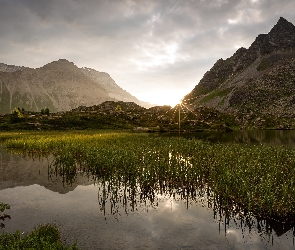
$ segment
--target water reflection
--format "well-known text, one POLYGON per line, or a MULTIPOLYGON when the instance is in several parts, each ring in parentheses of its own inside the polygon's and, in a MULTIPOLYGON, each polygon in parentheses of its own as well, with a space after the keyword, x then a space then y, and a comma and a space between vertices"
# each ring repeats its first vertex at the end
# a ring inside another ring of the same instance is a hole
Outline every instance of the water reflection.
MULTIPOLYGON (((114 218, 120 223, 123 216, 127 216, 144 213, 148 214, 152 211, 159 213, 170 208, 170 216, 173 216, 175 220, 171 226, 175 226, 178 217, 174 217, 173 213, 180 211, 184 213, 196 207, 206 209, 213 213, 213 221, 218 224, 218 234, 234 241, 234 248, 242 249, 249 244, 260 248, 276 248, 280 243, 282 236, 287 236, 286 242, 284 239, 284 244, 289 247, 294 245, 294 230, 293 225, 282 224, 271 221, 259 219, 250 214, 244 209, 234 204, 228 209, 223 206, 221 202, 220 197, 216 197, 213 191, 206 185, 199 185, 195 183, 190 185, 164 181, 154 182, 150 180, 142 180, 131 175, 123 176, 123 172, 110 174, 105 171, 103 175, 97 173, 93 175, 93 179, 98 187, 98 202, 100 210, 105 219, 114 218), (293 239, 291 241, 288 237, 293 239)), ((196 212, 195 218, 198 222, 202 215, 196 212)), ((166 220, 166 215, 162 214, 158 220, 166 220)), ((52 168, 58 170, 53 163, 52 168)), ((202 236, 206 238, 210 236, 205 234, 202 236)), ((63 176, 66 172, 59 171, 63 176)), ((209 223, 208 218, 203 224, 209 223)), ((174 230, 180 230, 177 226, 174 230)), ((66 178, 71 178, 71 174, 66 178)), ((185 222, 189 223, 189 218, 185 222)), ((193 248, 194 245, 188 245, 193 248)), ((159 234, 158 232, 154 237, 159 234)))
POLYGON ((5 203, 0 202, 0 221, 4 221, 2 222, 0 222, 0 229, 2 229, 6 226, 5 225, 3 222, 7 219, 11 219, 11 216, 10 215, 5 213, 5 210, 9 209, 11 207, 7 204, 3 204, 5 203))
MULTIPOLYGON (((259 143, 273 145, 282 145, 290 147, 295 147, 295 130, 248 130, 250 131, 244 130, 239 131, 225 132, 209 132, 189 133, 185 133, 179 134, 183 137, 191 138, 200 139, 212 142, 229 143, 243 143, 254 144, 259 143)), ((165 134, 160 134, 160 136, 180 136, 177 134, 167 133, 165 134)))
POLYGON ((58 174, 52 175, 52 173, 48 172, 48 167, 51 163, 53 159, 49 157, 50 158, 32 158, 25 156, 15 155, 0 147, 0 190, 22 186, 28 186, 36 184, 43 186, 48 189, 54 192, 58 192, 62 194, 72 191, 79 185, 86 185, 94 183, 90 180, 81 173, 76 175, 71 178, 71 183, 66 183, 66 180, 59 175, 58 174))
MULTIPOLYGON (((146 191, 141 191, 139 186, 133 189, 128 188, 120 183, 120 189, 116 189, 110 182, 105 182, 99 185, 98 194, 98 201, 102 212, 106 219, 113 215, 117 220, 121 217, 123 212, 128 215, 141 210, 147 212, 151 210, 155 210, 160 211, 163 207, 168 208, 172 211, 180 210, 183 211, 192 209, 196 206, 212 210, 214 221, 218 224, 218 230, 219 234, 223 234, 227 237, 236 237, 240 239, 244 239, 246 243, 252 242, 251 236, 260 237, 261 242, 257 241, 254 245, 262 242, 266 248, 277 247, 278 240, 281 236, 294 237, 294 230, 294 226, 285 224, 275 223, 274 221, 262 220, 246 213, 242 213, 239 209, 230 213, 221 209, 216 200, 213 193, 209 188, 196 190, 189 192, 184 191, 180 189, 175 189, 164 192, 153 190, 148 194, 142 195, 146 191)), ((288 243, 294 245, 294 238, 288 243)), ((239 250, 240 246, 234 248, 239 250)))

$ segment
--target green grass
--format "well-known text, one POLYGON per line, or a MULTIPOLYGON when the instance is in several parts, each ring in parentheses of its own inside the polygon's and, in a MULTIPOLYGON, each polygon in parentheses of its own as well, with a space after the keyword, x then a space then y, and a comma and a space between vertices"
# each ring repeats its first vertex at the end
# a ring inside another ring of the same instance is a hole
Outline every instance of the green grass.
POLYGON ((63 177, 64 181, 71 183, 75 180, 77 172, 92 175, 94 180, 98 182, 111 183, 114 196, 122 185, 146 198, 151 198, 158 192, 170 193, 175 191, 184 193, 192 198, 201 190, 207 189, 215 204, 220 209, 229 213, 238 209, 243 213, 249 212, 259 217, 289 222, 294 221, 295 211, 295 150, 281 147, 259 145, 233 144, 213 144, 198 140, 190 140, 179 137, 165 137, 151 136, 147 134, 134 134, 127 132, 98 132, 34 133, 13 134, 9 133, 0 134, 0 139, 5 140, 5 145, 23 154, 48 156, 52 154, 54 159, 49 169, 49 175, 57 174, 63 177))
POLYGON ((0 250, 9 250, 13 249, 15 250, 34 249, 51 250, 55 249, 62 250, 78 250, 76 243, 72 246, 67 246, 61 241, 60 234, 58 229, 55 225, 51 225, 47 224, 48 225, 42 225, 34 229, 30 234, 26 235, 22 235, 20 231, 16 231, 14 234, 3 233, 0 236, 0 250))
POLYGON ((207 102, 210 101, 216 97, 224 98, 226 96, 231 92, 232 88, 227 88, 229 89, 222 89, 224 90, 217 89, 211 92, 204 97, 199 103, 202 104, 207 102))

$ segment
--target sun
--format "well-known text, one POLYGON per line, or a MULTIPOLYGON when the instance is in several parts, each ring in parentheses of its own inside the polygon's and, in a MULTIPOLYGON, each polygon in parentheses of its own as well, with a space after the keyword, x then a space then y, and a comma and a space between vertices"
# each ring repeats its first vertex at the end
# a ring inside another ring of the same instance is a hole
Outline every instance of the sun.
POLYGON ((184 97, 188 92, 187 90, 183 89, 184 90, 176 89, 172 89, 170 90, 166 90, 166 91, 162 93, 161 98, 159 98, 159 102, 163 105, 168 105, 172 107, 174 107, 182 102, 182 100, 184 97))
POLYGON ((156 106, 162 106, 167 105, 173 107, 174 107, 181 102, 185 95, 189 93, 189 91, 184 89, 174 89, 160 88, 156 90, 144 91, 140 92, 137 96, 139 99, 149 103, 156 106))
POLYGON ((181 99, 177 97, 178 98, 174 98, 173 97, 169 98, 166 98, 164 103, 162 104, 164 105, 168 105, 172 107, 174 107, 180 103, 181 103, 181 99))

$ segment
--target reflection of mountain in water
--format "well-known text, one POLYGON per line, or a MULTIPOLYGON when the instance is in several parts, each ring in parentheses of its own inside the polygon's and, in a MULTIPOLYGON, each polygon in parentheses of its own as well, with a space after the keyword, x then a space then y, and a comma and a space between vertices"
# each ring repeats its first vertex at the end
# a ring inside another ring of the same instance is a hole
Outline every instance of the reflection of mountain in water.
POLYGON ((31 159, 27 157, 22 157, 18 155, 11 154, 4 149, 0 147, 0 190, 22 186, 28 186, 36 184, 43 186, 47 189, 56 192, 63 194, 67 193, 74 190, 78 185, 84 185, 93 184, 93 181, 85 176, 81 175, 77 175, 74 182, 70 184, 63 181, 62 177, 58 176, 49 176, 48 171, 48 166, 52 159, 38 159, 31 159))

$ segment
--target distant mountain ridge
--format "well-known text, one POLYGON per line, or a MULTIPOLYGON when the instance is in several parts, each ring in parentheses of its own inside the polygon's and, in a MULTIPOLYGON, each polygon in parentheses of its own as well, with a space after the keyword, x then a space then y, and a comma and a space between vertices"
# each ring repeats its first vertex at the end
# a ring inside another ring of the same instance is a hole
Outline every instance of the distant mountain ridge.
POLYGON ((2 63, 0 63, 0 72, 13 72, 25 69, 27 68, 22 66, 9 65, 2 63))
POLYGON ((98 84, 106 89, 110 97, 120 101, 131 102, 133 102, 139 105, 147 108, 153 106, 150 104, 139 100, 134 96, 132 95, 128 92, 117 85, 115 81, 111 78, 109 74, 104 72, 100 72, 90 68, 84 67, 85 68, 81 68, 82 73, 84 74, 98 84))
POLYGON ((268 34, 262 34, 258 36, 248 49, 244 48, 239 49, 229 58, 225 60, 219 59, 188 95, 184 97, 184 102, 190 105, 212 107, 222 112, 252 114, 256 114, 295 117, 295 26, 282 17, 281 17, 268 34))
POLYGON ((58 61, 54 61, 43 66, 43 67, 34 69, 21 66, 8 65, 1 63, 0 66, 0 114, 10 113, 15 107, 23 108, 27 110, 38 111, 45 108, 49 108, 51 112, 64 111, 70 110, 82 106, 87 106, 96 105, 106 101, 113 101, 118 100, 131 101, 142 104, 139 100, 118 86, 110 76, 106 73, 99 72, 92 69, 79 68, 73 63, 65 59, 59 59, 58 61))

